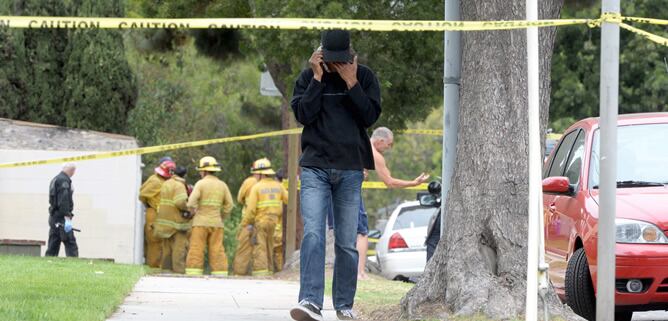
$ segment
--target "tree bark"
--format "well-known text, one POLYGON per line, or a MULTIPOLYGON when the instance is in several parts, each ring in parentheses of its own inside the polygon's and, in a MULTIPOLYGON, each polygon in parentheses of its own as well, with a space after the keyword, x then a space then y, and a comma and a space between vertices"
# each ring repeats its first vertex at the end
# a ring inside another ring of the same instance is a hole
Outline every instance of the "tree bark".
MULTIPOLYGON (((402 300, 402 317, 419 318, 422 314, 437 315, 445 314, 468 315, 480 313, 494 319, 516 318, 524 313, 526 284, 528 204, 528 143, 527 82, 527 47, 525 30, 466 32, 461 36, 463 46, 459 137, 455 170, 446 208, 447 229, 421 280, 402 300)), ((525 20, 525 0, 485 0, 481 1, 461 1, 462 20, 525 20)), ((552 50, 556 32, 555 28, 545 28, 540 30, 541 129, 544 134, 547 122, 550 90, 550 73, 552 50)), ((540 19, 558 18, 563 0, 539 1, 540 19)), ((550 293, 551 313, 562 314, 561 305, 555 295, 550 293)), ((568 319, 573 316, 565 311, 568 319)))

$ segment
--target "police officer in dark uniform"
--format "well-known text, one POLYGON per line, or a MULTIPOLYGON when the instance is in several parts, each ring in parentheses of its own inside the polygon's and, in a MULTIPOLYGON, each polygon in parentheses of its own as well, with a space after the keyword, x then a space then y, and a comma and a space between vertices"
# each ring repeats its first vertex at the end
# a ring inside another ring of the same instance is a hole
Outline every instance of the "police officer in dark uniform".
POLYGON ((46 256, 58 256, 61 242, 65 244, 66 255, 69 257, 78 257, 78 248, 71 224, 73 205, 72 195, 73 193, 71 177, 75 174, 76 168, 74 164, 65 164, 63 170, 50 182, 49 199, 50 206, 49 209, 49 223, 50 229, 46 256))
POLYGON ((428 227, 428 231, 426 240, 425 244, 427 248, 427 262, 431 259, 441 238, 441 219, 442 215, 441 200, 441 186, 440 182, 436 181, 432 181, 428 186, 429 193, 433 195, 437 200, 434 206, 438 207, 438 208, 430 220, 428 227))

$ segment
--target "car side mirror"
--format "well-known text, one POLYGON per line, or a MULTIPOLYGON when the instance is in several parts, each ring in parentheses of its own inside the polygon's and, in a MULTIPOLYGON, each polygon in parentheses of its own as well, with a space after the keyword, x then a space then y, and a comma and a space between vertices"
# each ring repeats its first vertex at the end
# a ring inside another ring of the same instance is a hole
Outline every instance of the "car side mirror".
POLYGON ((573 190, 570 184, 568 177, 559 176, 555 177, 551 177, 545 178, 542 182, 542 186, 543 192, 547 193, 564 194, 572 194, 573 190))
POLYGON ((431 194, 424 194, 419 196, 419 201, 420 205, 428 207, 436 207, 440 206, 439 201, 437 197, 431 194))

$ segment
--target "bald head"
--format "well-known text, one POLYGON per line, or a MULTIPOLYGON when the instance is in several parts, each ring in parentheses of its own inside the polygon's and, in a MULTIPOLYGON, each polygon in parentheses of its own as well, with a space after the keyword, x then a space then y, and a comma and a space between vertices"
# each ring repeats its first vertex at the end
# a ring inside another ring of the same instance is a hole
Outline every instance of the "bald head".
POLYGON ((67 163, 63 165, 62 170, 65 173, 70 177, 72 177, 75 173, 76 169, 76 165, 73 163, 67 163))

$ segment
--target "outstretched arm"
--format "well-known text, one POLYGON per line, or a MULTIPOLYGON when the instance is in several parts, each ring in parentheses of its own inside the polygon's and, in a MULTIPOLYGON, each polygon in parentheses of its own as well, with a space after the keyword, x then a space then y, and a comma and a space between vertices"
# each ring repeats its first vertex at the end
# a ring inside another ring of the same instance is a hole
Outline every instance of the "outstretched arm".
POLYGON ((378 174, 379 178, 383 181, 388 188, 403 188, 415 186, 419 185, 427 181, 429 177, 429 175, 425 173, 422 173, 417 177, 411 181, 403 180, 392 177, 390 170, 387 166, 384 158, 381 154, 374 150, 373 152, 374 156, 375 169, 378 174))

